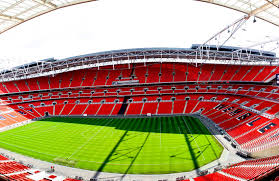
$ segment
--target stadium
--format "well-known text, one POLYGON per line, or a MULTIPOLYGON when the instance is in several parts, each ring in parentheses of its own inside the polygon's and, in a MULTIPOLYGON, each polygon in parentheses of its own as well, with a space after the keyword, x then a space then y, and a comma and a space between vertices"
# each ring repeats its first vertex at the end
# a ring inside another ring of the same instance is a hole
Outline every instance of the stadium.
MULTIPOLYGON (((278 180, 279 164, 279 61, 275 51, 259 49, 257 47, 274 43, 278 46, 278 40, 264 40, 255 46, 243 47, 225 44, 247 20, 254 19, 254 23, 259 19, 279 27, 279 1, 275 0, 246 1, 238 0, 221 1, 213 0, 202 0, 197 3, 208 3, 235 10, 245 15, 200 44, 193 44, 187 48, 135 48, 103 51, 60 59, 52 58, 21 64, 11 68, 1 69, 0 77, 0 180, 7 181, 79 181, 83 180, 98 181, 147 181, 151 180, 162 181, 211 181, 278 180)), ((26 22, 49 12, 66 7, 89 2, 88 0, 65 1, 49 0, 27 0, 13 1, 0 0, 1 9, 0 18, 0 36, 26 22)))

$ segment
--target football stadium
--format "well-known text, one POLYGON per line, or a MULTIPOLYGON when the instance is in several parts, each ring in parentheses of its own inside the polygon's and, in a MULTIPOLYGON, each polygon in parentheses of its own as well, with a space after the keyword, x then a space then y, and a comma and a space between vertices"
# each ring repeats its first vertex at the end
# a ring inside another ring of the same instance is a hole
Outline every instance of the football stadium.
MULTIPOLYGON (((20 64, 14 67, 1 69, 0 76, 0 180, 7 181, 170 181, 210 181, 279 180, 279 61, 275 50, 279 47, 279 39, 260 39, 261 43, 245 47, 227 43, 230 38, 234 38, 243 25, 249 21, 256 23, 260 20, 279 28, 279 0, 202 0, 194 2, 240 12, 243 16, 225 27, 207 40, 198 44, 193 43, 189 48, 132 48, 102 51, 59 59, 51 58, 20 64), (266 44, 276 44, 276 48, 264 49, 266 44)), ((0 36, 40 16, 59 9, 80 4, 85 5, 94 0, 0 0, 0 36)))

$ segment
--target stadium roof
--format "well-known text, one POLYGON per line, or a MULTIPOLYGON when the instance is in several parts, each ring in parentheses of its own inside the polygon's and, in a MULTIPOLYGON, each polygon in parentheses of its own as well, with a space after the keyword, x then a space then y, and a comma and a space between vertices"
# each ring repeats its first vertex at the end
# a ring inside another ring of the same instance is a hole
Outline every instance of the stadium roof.
POLYGON ((279 0, 197 0, 199 1, 206 2, 218 5, 232 9, 242 12, 248 15, 249 16, 254 16, 260 18, 277 26, 279 26, 279 0))
POLYGON ((195 44, 190 48, 149 48, 127 49, 108 51, 71 57, 64 59, 57 60, 52 58, 26 64, 9 69, 0 70, 0 82, 45 76, 48 76, 64 72, 89 68, 105 66, 111 65, 112 66, 120 64, 129 64, 151 62, 156 62, 160 63, 165 62, 173 62, 201 64, 205 63, 212 64, 223 64, 246 65, 253 65, 257 62, 257 65, 269 65, 278 66, 279 64, 275 55, 271 52, 265 52, 265 55, 260 55, 257 50, 251 50, 249 53, 244 51, 233 51, 240 47, 230 47, 226 46, 221 50, 216 50, 217 47, 211 46, 211 50, 205 52, 198 49, 199 44, 195 44))
MULTIPOLYGON (((88 2, 95 1, 97 0, 0 0, 0 34, 18 25, 31 19, 54 10, 65 7, 73 5, 88 2)), ((267 21, 279 27, 279 10, 278 6, 279 4, 279 0, 197 0, 199 1, 206 2, 222 6, 236 10, 242 12, 251 16, 255 16, 267 21)))
POLYGON ((41 15, 57 9, 69 6, 87 2, 95 1, 97 0, 0 0, 0 34, 22 23, 41 15))

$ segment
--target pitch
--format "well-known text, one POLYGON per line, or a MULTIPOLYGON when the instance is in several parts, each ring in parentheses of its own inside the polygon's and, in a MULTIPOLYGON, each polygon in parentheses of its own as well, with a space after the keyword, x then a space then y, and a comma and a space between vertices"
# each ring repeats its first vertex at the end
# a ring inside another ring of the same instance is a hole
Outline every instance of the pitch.
POLYGON ((222 152, 223 148, 198 119, 191 117, 175 116, 177 117, 128 118, 79 118, 59 117, 49 118, 7 131, 0 133, 0 147, 25 155, 50 162, 71 166, 84 169, 106 172, 136 174, 160 174, 182 172, 189 171, 198 168, 219 158, 222 152))

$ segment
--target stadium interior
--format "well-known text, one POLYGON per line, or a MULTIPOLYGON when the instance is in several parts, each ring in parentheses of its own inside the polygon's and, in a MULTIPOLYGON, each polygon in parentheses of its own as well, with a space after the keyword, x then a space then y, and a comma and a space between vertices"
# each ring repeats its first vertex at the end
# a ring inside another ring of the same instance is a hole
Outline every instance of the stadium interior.
MULTIPOLYGON (((279 61, 274 52, 239 47, 211 45, 207 44, 195 44, 188 48, 145 48, 118 50, 88 54, 64 59, 48 59, 21 65, 12 69, 2 70, 0 74, 0 180, 34 181, 71 181, 90 180, 94 181, 139 180, 215 181, 258 180, 275 179, 279 171, 279 61), (79 173, 82 169, 92 171, 91 178, 79 173), (39 167, 45 164, 52 165, 50 170, 44 170, 39 167), (37 165, 28 161, 27 157, 40 161, 37 165), (61 164, 64 170, 55 171, 61 164), (235 158, 234 162, 227 160, 235 158), (73 171, 66 169, 78 169, 73 171)), ((269 11, 268 8, 255 10, 241 21, 254 16, 265 18, 260 12, 269 11)), ((41 1, 47 6, 59 8, 70 5, 56 6, 54 1, 41 1)), ((262 1, 271 8, 275 8, 272 4, 278 5, 279 1, 262 1)), ((0 30, 4 32, 18 25, 14 24, 0 30)), ((40 13, 22 20, 19 24, 40 15, 40 13)), ((266 21, 276 24, 275 19, 266 19, 266 21)), ((217 1, 211 1, 215 4, 227 6, 217 1)))

